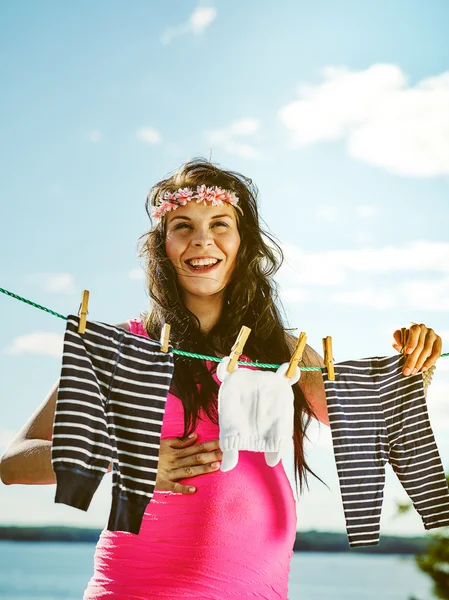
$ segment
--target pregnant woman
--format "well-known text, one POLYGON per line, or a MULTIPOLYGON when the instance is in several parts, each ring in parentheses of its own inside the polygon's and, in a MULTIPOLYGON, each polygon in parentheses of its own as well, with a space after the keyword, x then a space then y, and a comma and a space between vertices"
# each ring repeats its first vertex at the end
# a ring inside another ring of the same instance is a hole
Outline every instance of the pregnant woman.
MULTIPOLYGON (((296 532, 295 499, 281 461, 273 468, 267 465, 263 453, 240 451, 237 467, 227 472, 221 472, 217 405, 218 383, 215 363, 175 355, 175 370, 163 420, 157 480, 153 499, 148 503, 139 535, 103 530, 95 550, 94 571, 84 594, 84 600, 173 600, 177 599, 240 600, 249 599, 286 600, 291 555, 296 532)), ((228 355, 242 325, 252 328, 245 347, 246 359, 277 364, 288 361, 297 340, 287 332, 280 315, 273 277, 283 258, 279 247, 260 227, 257 206, 257 190, 248 178, 221 168, 201 158, 187 163, 172 175, 153 186, 147 198, 147 211, 154 225, 142 240, 141 255, 144 259, 151 304, 148 313, 119 325, 133 333, 158 339, 163 323, 171 323, 171 342, 175 348, 221 357, 228 355)), ((50 451, 58 381, 43 404, 17 435, 2 457, 0 474, 4 483, 40 484, 55 483, 50 451)), ((305 431, 312 417, 329 425, 321 372, 305 372, 294 388, 294 435, 295 479, 302 490, 309 468, 305 460, 303 446, 305 431)), ((424 325, 414 325, 409 331, 404 375, 433 365, 441 353, 441 338, 424 325)), ((307 346, 301 366, 324 366, 321 356, 307 346)), ((400 331, 396 331, 394 347, 400 351, 400 331)))

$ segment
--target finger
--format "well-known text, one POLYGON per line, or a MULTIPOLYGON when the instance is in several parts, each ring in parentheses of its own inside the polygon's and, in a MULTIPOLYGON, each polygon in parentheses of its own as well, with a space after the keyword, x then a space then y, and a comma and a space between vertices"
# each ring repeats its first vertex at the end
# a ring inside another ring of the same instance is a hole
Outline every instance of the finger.
POLYGON ((400 352, 402 350, 401 329, 397 330, 393 333, 393 337, 394 341, 392 345, 396 350, 400 352))
POLYGON ((220 461, 215 461, 214 463, 210 464, 195 466, 190 466, 183 468, 174 469, 170 471, 169 477, 172 482, 180 480, 190 479, 198 476, 211 473, 217 471, 220 467, 220 461))
POLYGON ((196 489, 194 486, 188 485, 183 485, 177 482, 167 481, 166 482, 157 484, 155 487, 155 490, 160 491, 167 491, 186 494, 191 494, 195 493, 196 489))
POLYGON ((420 339, 420 336, 423 329, 426 331, 427 329, 425 325, 421 324, 422 325, 414 324, 409 327, 406 343, 405 350, 405 354, 411 354, 416 348, 420 339))
POLYGON ((441 355, 442 349, 442 338, 435 334, 436 339, 434 341, 431 354, 429 355, 422 366, 422 372, 433 366, 441 355))
POLYGON ((217 450, 210 452, 198 452, 194 454, 184 457, 185 458, 178 457, 174 460, 173 468, 179 468, 194 467, 200 465, 200 466, 210 464, 216 461, 222 460, 223 454, 221 450, 217 450))
MULTIPOLYGON (((413 347, 413 351, 409 355, 404 363, 403 374, 407 376, 415 373, 419 370, 416 365, 418 360, 421 356, 424 348, 426 336, 428 330, 425 325, 419 326, 414 324, 410 329, 410 334, 407 341, 406 352, 413 347), (413 339, 412 343, 410 340, 411 336, 413 339)), ((424 356, 425 361, 426 356, 424 356)))
POLYGON ((190 495, 196 492, 196 488, 193 486, 186 486, 181 484, 177 482, 172 482, 172 487, 171 491, 175 493, 189 494, 190 495))
POLYGON ((180 438, 176 437, 172 438, 165 438, 165 440, 164 440, 170 447, 175 448, 183 448, 188 447, 192 445, 196 442, 198 436, 195 432, 192 437, 180 438))
POLYGON ((191 445, 180 450, 177 454, 178 458, 183 458, 189 456, 199 453, 208 452, 212 452, 220 448, 219 443, 219 439, 209 441, 200 443, 195 445, 191 445))
MULTIPOLYGON (((421 369, 427 358, 431 356, 433 352, 433 346, 437 336, 432 329, 427 329, 424 336, 423 345, 422 349, 419 355, 416 360, 414 369, 412 374, 416 374, 421 369)), ((418 349, 421 345, 421 339, 418 345, 418 349)))

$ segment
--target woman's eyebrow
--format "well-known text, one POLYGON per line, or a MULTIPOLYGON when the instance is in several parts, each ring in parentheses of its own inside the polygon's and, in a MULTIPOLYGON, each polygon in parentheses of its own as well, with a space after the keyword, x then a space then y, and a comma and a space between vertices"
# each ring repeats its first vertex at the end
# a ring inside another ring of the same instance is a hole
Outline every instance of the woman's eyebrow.
MULTIPOLYGON (((172 222, 176 220, 177 219, 184 219, 189 221, 193 220, 191 218, 187 216, 183 216, 179 215, 180 216, 174 216, 169 220, 172 222)), ((231 215, 227 214, 222 214, 218 215, 215 215, 210 218, 213 219, 214 219, 227 217, 231 219, 232 219, 231 215)))
POLYGON ((185 219, 190 221, 191 219, 190 217, 184 216, 175 216, 170 220, 173 221, 177 219, 185 219))

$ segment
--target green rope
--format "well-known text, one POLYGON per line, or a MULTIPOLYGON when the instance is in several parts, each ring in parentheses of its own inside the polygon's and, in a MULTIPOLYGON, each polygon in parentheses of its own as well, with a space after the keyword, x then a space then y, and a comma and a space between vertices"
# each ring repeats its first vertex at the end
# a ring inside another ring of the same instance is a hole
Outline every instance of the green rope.
POLYGON ((68 318, 47 308, 37 304, 31 301, 21 297, 17 295, 2 288, 0 288, 0 292, 19 300, 24 302, 36 308, 38 308, 47 312, 53 315, 66 320, 68 318))
MULTIPOLYGON (((200 354, 192 353, 180 350, 173 349, 173 353, 184 356, 217 362, 221 362, 222 358, 217 357, 213 357, 200 354)), ((281 365, 277 364, 262 363, 256 362, 242 361, 238 361, 238 364, 249 366, 255 366, 261 368, 277 368, 281 365)), ((320 371, 323 370, 319 367, 300 367, 301 370, 306 371, 320 371)))
MULTIPOLYGON (((0 292, 1 292, 16 299, 24 302, 34 307, 45 311, 66 321, 68 317, 67 317, 15 294, 0 287, 0 292)), ((217 362, 221 362, 222 359, 218 357, 209 356, 173 349, 173 354, 206 360, 217 362)), ((253 366, 261 368, 278 368, 280 364, 273 364, 244 361, 238 361, 239 365, 253 366)), ((320 371, 323 369, 319 367, 300 367, 300 370, 305 371, 320 371)), ((449 356, 449 352, 445 354, 441 354, 441 357, 449 356)))

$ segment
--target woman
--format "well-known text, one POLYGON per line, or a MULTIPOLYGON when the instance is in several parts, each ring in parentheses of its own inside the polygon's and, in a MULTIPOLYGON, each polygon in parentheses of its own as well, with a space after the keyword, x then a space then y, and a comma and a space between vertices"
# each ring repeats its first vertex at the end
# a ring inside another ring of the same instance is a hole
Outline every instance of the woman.
MULTIPOLYGON (((222 455, 218 442, 216 363, 176 356, 174 376, 164 415, 157 480, 153 499, 147 507, 139 535, 103 530, 95 552, 95 571, 85 592, 84 600, 108 598, 127 600, 190 598, 226 599, 263 598, 271 600, 287 598, 289 568, 296 531, 295 500, 281 461, 274 469, 266 464, 262 453, 240 452, 238 465, 228 473, 218 470, 222 455)), ((278 364, 289 360, 296 339, 286 332, 277 305, 276 286, 271 280, 283 259, 279 246, 260 228, 256 200, 258 191, 249 179, 200 159, 191 161, 152 188, 147 199, 147 212, 158 222, 143 238, 141 254, 144 258, 152 309, 142 318, 119 324, 132 332, 158 339, 163 322, 171 324, 171 342, 175 348, 222 357, 228 355, 242 325, 252 328, 244 350, 247 359, 278 364)), ((58 386, 57 382, 44 403, 29 420, 2 457, 1 472, 4 483, 55 483, 50 456, 53 417, 58 386)), ((302 491, 308 469, 302 443, 311 417, 329 425, 322 377, 319 372, 305 372, 294 389, 294 433, 295 479, 302 491)), ((441 338, 424 325, 413 325, 409 331, 404 375, 432 366, 441 354, 441 338)), ((324 366, 320 355, 307 346, 302 365, 324 366)), ((393 348, 400 350, 400 331, 395 331, 393 348)))

